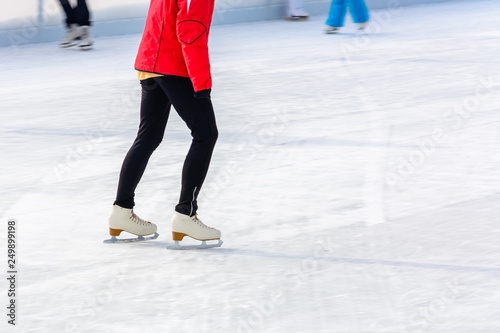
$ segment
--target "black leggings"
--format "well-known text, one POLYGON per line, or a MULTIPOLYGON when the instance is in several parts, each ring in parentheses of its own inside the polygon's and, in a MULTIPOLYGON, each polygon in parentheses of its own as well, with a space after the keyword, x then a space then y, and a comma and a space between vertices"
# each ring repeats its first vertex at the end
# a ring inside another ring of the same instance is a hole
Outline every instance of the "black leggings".
POLYGON ((126 156, 121 169, 117 194, 115 204, 125 208, 134 208, 134 192, 142 176, 151 155, 161 142, 163 137, 170 111, 172 105, 191 131, 192 141, 190 149, 184 162, 182 173, 182 184, 179 202, 175 209, 179 213, 191 216, 195 215, 197 210, 197 198, 207 173, 218 134, 213 107, 210 99, 199 99, 194 97, 194 91, 190 78, 174 76, 162 76, 141 81, 142 91, 140 114, 140 124, 137 136, 126 156))
POLYGON ((66 14, 66 24, 68 27, 72 24, 77 24, 80 26, 90 26, 90 16, 88 8, 85 0, 78 0, 76 7, 72 7, 68 0, 59 0, 66 14))

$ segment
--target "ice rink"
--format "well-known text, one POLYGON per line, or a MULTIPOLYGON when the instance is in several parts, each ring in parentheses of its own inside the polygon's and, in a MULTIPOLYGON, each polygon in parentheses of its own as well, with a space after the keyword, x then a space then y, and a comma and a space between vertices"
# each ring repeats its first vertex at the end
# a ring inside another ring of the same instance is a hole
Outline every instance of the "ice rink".
POLYGON ((190 143, 190 133, 176 113, 172 112, 162 145, 155 151, 136 194, 136 214, 158 224, 160 237, 152 242, 125 244, 102 244, 108 236, 107 221, 115 195, 120 165, 137 132, 140 89, 133 66, 140 35, 96 39, 94 50, 60 49, 56 43, 0 48, 1 153, 0 174, 1 260, 4 268, 0 275, 1 332, 15 331, 7 322, 7 220, 17 219, 17 332, 308 332, 363 333, 381 332, 500 333, 500 7, 496 1, 472 1, 408 7, 372 12, 372 22, 366 34, 356 32, 349 17, 339 35, 322 34, 324 15, 305 22, 276 21, 212 27, 210 42, 214 85, 212 97, 220 132, 211 167, 199 200, 199 216, 205 223, 222 230, 223 247, 209 250, 173 251, 164 249, 171 240, 169 221, 178 198, 182 162, 190 143))

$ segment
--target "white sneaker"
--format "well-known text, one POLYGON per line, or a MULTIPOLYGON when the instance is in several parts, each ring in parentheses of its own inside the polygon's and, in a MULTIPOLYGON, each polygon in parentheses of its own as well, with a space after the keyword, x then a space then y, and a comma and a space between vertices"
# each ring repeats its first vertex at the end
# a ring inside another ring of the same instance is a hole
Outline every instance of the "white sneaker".
POLYGON ((64 48, 73 46, 77 44, 78 44, 81 35, 80 28, 77 24, 72 24, 68 27, 66 35, 62 40, 61 39, 60 46, 64 48))
POLYGON ((325 25, 324 30, 323 28, 324 33, 329 34, 333 34, 338 33, 339 29, 338 27, 328 26, 330 25, 325 25))
POLYGON ((88 26, 81 26, 81 34, 79 46, 81 49, 85 49, 86 50, 91 48, 93 44, 93 40, 92 40, 90 32, 90 27, 88 26))
POLYGON ((180 241, 186 236, 202 241, 211 240, 215 240, 220 239, 222 233, 218 230, 207 226, 200 221, 196 215, 192 217, 176 212, 174 212, 174 215, 171 221, 171 226, 173 238, 174 241, 180 241))
POLYGON ((123 230, 132 234, 140 236, 144 236, 156 233, 157 229, 156 225, 150 222, 144 220, 140 218, 134 213, 132 209, 123 208, 117 205, 113 205, 112 212, 109 218, 109 232, 111 236, 119 236, 123 230))

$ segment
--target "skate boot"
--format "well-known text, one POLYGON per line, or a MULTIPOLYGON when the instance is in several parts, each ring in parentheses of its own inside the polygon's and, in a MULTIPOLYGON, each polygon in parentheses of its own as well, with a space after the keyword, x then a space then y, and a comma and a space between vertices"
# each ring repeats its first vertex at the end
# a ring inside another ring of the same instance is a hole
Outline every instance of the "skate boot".
POLYGON ((73 46, 78 44, 81 35, 79 26, 76 24, 72 24, 68 27, 66 36, 62 39, 60 43, 60 47, 65 48, 73 46))
POLYGON ((286 20, 295 21, 303 21, 308 20, 309 16, 307 12, 303 11, 299 11, 289 15, 286 19, 286 20))
POLYGON ((134 213, 132 209, 123 208, 117 205, 113 205, 112 212, 109 218, 109 232, 112 237, 110 240, 104 241, 113 243, 118 242, 125 242, 140 241, 152 239, 156 239, 158 237, 156 225, 140 218, 134 213), (139 236, 138 238, 126 239, 118 239, 115 237, 120 235, 122 231, 124 231, 139 236), (148 237, 143 237, 144 236, 154 234, 154 236, 148 237))
POLYGON ((81 34, 80 41, 79 45, 80 49, 84 50, 88 50, 92 48, 93 42, 93 41, 90 34, 90 27, 88 26, 82 26, 81 29, 81 34))
POLYGON ((338 27, 328 26, 330 25, 325 25, 325 26, 323 30, 324 33, 329 34, 333 34, 338 33, 339 29, 338 27))
POLYGON ((198 219, 197 215, 191 217, 174 211, 174 215, 171 221, 171 225, 173 240, 175 241, 175 245, 166 247, 170 249, 179 249, 202 248, 219 247, 223 244, 220 239, 221 235, 220 231, 214 228, 209 227, 203 223, 198 219), (186 246, 181 246, 179 243, 186 235, 194 239, 202 241, 202 245, 186 246), (214 244, 206 244, 207 240, 218 240, 218 243, 214 244))
POLYGON ((366 22, 358 23, 357 26, 358 31, 364 31, 364 30, 368 24, 368 21, 364 21, 366 22))

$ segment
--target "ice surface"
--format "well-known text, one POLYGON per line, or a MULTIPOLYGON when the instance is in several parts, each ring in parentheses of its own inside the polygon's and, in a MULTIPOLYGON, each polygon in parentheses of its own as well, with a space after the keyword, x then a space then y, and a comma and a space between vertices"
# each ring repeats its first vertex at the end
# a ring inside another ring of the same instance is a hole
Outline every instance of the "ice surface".
MULTIPOLYGON (((181 163, 190 143, 189 131, 173 111, 163 142, 154 154, 136 194, 138 215, 159 224, 160 237, 155 241, 126 244, 102 244, 107 235, 107 218, 114 198, 120 166, 137 130, 140 90, 132 67, 140 35, 97 39, 94 51, 58 48, 56 43, 0 49, 1 152, 0 175, 0 217, 18 219, 19 296, 18 330, 24 332, 450 332, 500 332, 500 191, 500 123, 499 8, 492 0, 408 7, 391 12, 374 12, 368 35, 357 34, 350 20, 339 35, 322 35, 323 16, 302 23, 281 21, 214 27, 210 38, 214 81, 213 102, 217 113, 220 136, 200 201, 200 216, 207 224, 222 229, 224 245, 214 250, 166 251, 170 237, 169 222, 179 193, 181 163)), ((0 233, 5 252, 6 223, 0 233)), ((0 289, 6 291, 6 280, 0 277, 0 289)), ((8 329, 4 313, 0 331, 8 329)))

